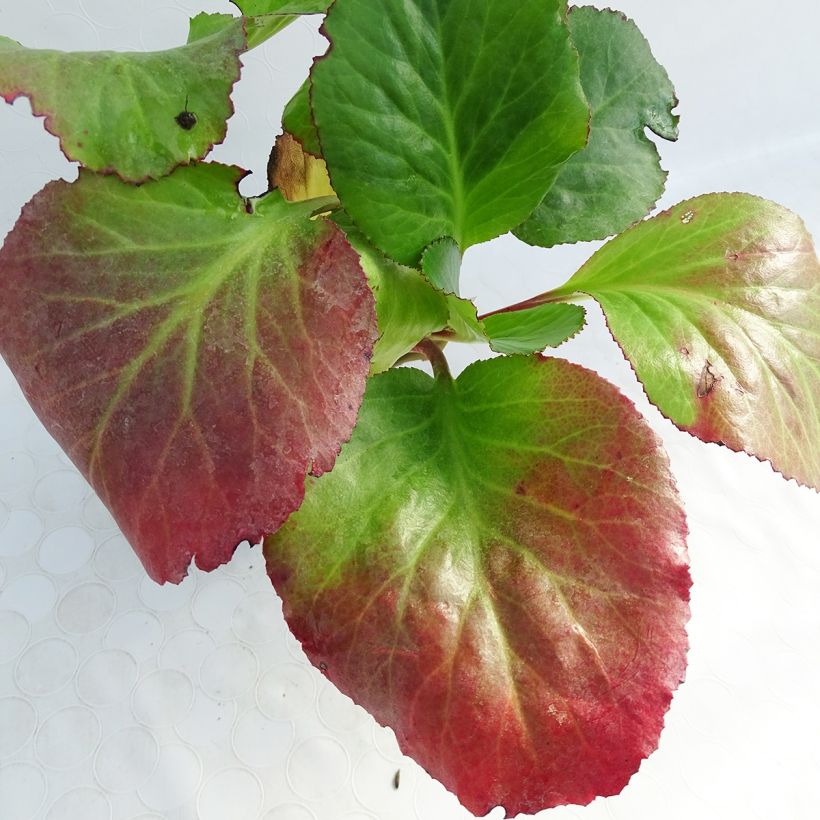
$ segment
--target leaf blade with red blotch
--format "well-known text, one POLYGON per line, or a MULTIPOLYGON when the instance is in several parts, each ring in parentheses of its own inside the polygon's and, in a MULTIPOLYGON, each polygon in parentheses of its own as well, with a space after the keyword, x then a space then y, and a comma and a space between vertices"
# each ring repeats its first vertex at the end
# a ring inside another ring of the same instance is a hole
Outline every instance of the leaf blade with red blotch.
POLYGON ((0 349, 38 415, 100 494, 151 574, 158 581, 180 581, 193 555, 206 570, 228 560, 238 542, 271 533, 301 502, 305 473, 331 469, 339 446, 350 434, 364 387, 375 330, 372 297, 354 251, 333 224, 310 220, 310 206, 286 204, 277 193, 259 199, 253 208, 237 195, 238 169, 210 164, 181 168, 167 178, 138 187, 82 171, 77 183, 53 182, 27 206, 0 253, 0 349))
POLYGON ((512 815, 618 792, 657 743, 664 714, 685 667, 689 580, 685 550, 686 521, 659 441, 624 396, 593 373, 562 361, 531 356, 496 359, 471 366, 454 382, 405 369, 372 378, 354 434, 331 474, 311 482, 301 509, 264 545, 269 574, 283 599, 286 618, 310 657, 341 689, 396 731, 400 745, 480 816, 499 803, 512 815))
POLYGON ((631 229, 601 248, 556 295, 586 292, 602 305, 612 332, 642 382, 651 401, 679 427, 708 442, 718 442, 768 461, 783 475, 820 490, 820 266, 811 237, 799 217, 777 204, 745 194, 711 194, 693 199, 631 229))
POLYGON ((167 175, 176 167, 203 158, 214 145, 223 142, 233 108, 230 97, 233 86, 240 76, 240 55, 247 48, 243 20, 220 14, 201 14, 191 20, 188 44, 162 52, 64 52, 53 50, 28 49, 7 38, 0 38, 0 94, 10 103, 23 94, 31 99, 34 115, 45 116, 47 130, 59 137, 65 156, 94 171, 118 174, 123 180, 138 182, 167 175))

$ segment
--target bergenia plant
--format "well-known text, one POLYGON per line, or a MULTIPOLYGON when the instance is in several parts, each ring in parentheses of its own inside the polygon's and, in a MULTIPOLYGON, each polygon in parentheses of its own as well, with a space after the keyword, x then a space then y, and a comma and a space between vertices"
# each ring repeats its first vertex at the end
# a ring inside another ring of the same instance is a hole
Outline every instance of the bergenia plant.
POLYGON ((707 194, 645 219, 662 193, 666 177, 647 129, 666 141, 678 138, 675 90, 634 23, 618 12, 566 5, 566 0, 382 0, 323 0, 235 0, 242 17, 206 13, 192 19, 188 43, 161 53, 60 53, 0 39, 0 91, 9 103, 23 94, 81 171, 77 182, 51 182, 27 204, 0 253, 0 349, 35 411, 105 502, 153 580, 178 583, 193 561, 207 571, 229 560, 239 541, 264 542, 267 568, 291 628, 316 667, 396 734, 400 745, 478 816, 500 804, 511 815, 618 793, 657 745, 665 713, 686 666, 689 579, 684 512, 660 440, 628 400, 594 372, 543 353, 583 330, 582 297, 593 297, 653 404, 682 431, 768 461, 785 477, 820 488, 820 265, 802 220, 777 204, 744 194, 707 194), (328 49, 288 107, 269 165, 270 191, 252 199, 237 193, 243 170, 202 160, 224 137, 241 56, 302 14, 324 13, 328 49), (458 289, 464 251, 511 231, 527 244, 545 247, 615 236, 557 289, 482 317, 458 289), (446 357, 449 344, 484 342, 498 354, 451 376, 446 357), (433 373, 401 365, 413 359, 429 361, 433 373))

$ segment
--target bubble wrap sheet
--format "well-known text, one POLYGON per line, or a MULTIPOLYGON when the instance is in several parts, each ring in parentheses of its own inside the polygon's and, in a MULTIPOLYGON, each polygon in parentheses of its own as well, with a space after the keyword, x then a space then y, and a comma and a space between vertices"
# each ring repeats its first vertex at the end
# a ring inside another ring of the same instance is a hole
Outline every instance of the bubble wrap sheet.
MULTIPOLYGON (((311 669, 283 621, 280 602, 270 589, 259 550, 242 545, 231 564, 207 576, 195 571, 178 587, 159 587, 147 578, 106 511, 30 411, 7 368, 0 362, 0 819, 13 820, 462 820, 470 816, 450 795, 398 749, 395 738, 311 669)), ((542 814, 554 820, 816 820, 820 808, 820 497, 783 480, 754 459, 698 443, 673 428, 651 405, 606 332, 600 312, 591 305, 589 328, 560 354, 600 371, 635 401, 667 443, 688 513, 694 590, 689 676, 674 699, 660 747, 620 796, 542 814)), ((683 118, 681 143, 661 147, 671 178, 663 205, 706 191, 745 190, 770 197, 800 212, 820 237, 820 108, 818 97, 820 12, 814 0, 733 0, 660 3, 655 0, 621 0, 619 7, 636 18, 677 85, 683 118)), ((77 49, 160 49, 183 42, 191 12, 229 10, 229 3, 205 0, 0 0, 0 32, 32 46, 77 49)), ((301 21, 246 58, 227 141, 213 156, 253 170, 242 191, 252 194, 265 190, 264 169, 283 106, 325 45, 314 22, 301 21)), ((525 298, 565 279, 592 252, 592 244, 542 252, 507 237, 467 253, 464 290, 486 310, 525 298)), ((77 176, 23 99, 0 109, 0 236, 11 228, 23 204, 50 179, 77 176)), ((487 353, 485 348, 454 350, 456 369, 487 353)))

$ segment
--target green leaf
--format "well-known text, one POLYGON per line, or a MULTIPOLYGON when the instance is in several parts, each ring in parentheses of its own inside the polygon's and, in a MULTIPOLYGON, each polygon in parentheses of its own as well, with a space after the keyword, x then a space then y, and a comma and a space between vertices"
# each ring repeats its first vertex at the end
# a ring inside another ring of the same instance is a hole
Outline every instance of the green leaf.
POLYGON ((785 476, 820 489, 820 267, 812 240, 800 218, 779 205, 745 194, 714 194, 687 201, 631 229, 601 248, 555 296, 563 296, 579 291, 590 294, 602 305, 612 332, 643 384, 651 401, 679 427, 708 442, 716 442, 770 461, 785 476))
POLYGON ((520 224, 543 198, 565 161, 586 144, 589 111, 580 84, 577 54, 570 41, 564 0, 406 0, 382 4, 376 14, 371 0, 335 0, 323 27, 332 44, 326 57, 315 62, 312 74, 312 108, 334 189, 351 217, 374 244, 400 263, 416 266, 425 247, 445 236, 453 237, 461 250, 504 233, 520 224))
POLYGON ((82 170, 77 183, 52 182, 27 205, 0 253, 0 349, 36 413, 94 487, 155 580, 179 582, 194 556, 200 568, 211 569, 228 560, 238 542, 272 532, 301 504, 305 474, 330 470, 340 445, 351 433, 364 389, 376 329, 372 297, 354 251, 332 222, 310 219, 313 203, 288 205, 277 192, 248 202, 235 191, 242 171, 213 164, 197 164, 140 187, 82 170))
POLYGON ((672 692, 683 676, 686 660, 689 576, 686 564, 684 514, 659 440, 629 402, 596 374, 558 359, 515 356, 472 364, 454 383, 444 372, 435 381, 415 370, 399 369, 371 379, 352 440, 344 448, 332 473, 309 483, 302 508, 264 545, 269 574, 284 603, 285 617, 310 659, 340 688, 396 732, 400 745, 479 817, 500 803, 509 816, 619 792, 656 744, 672 692))
POLYGON ((571 338, 583 329, 585 322, 585 312, 583 308, 576 305, 550 303, 514 311, 506 311, 492 314, 483 318, 482 323, 493 350, 504 354, 529 353, 541 351, 548 347, 556 347, 571 338))
POLYGON ((388 369, 430 334, 442 330, 448 323, 448 307, 445 297, 439 292, 416 270, 396 264, 371 246, 344 212, 334 214, 334 221, 342 228, 351 244, 360 256, 361 264, 375 297, 379 331, 371 362, 371 373, 376 374, 388 369))
POLYGON ((333 0, 232 0, 233 4, 246 16, 255 16, 272 14, 287 15, 304 15, 325 13, 333 0))
POLYGON ((647 214, 663 192, 667 174, 662 170, 656 145, 644 134, 646 126, 663 139, 677 140, 678 117, 671 113, 678 103, 673 87, 664 69, 656 62, 645 39, 633 21, 618 12, 582 7, 571 9, 569 19, 573 41, 580 54, 582 85, 592 110, 589 144, 563 167, 551 190, 529 219, 516 229, 515 234, 530 244, 548 247, 563 243, 601 239, 620 232, 647 214))
POLYGON ((188 45, 166 51, 150 53, 96 52, 67 52, 28 49, 7 38, 0 38, 0 93, 9 104, 21 95, 30 97, 34 114, 46 117, 46 129, 59 137, 65 156, 97 172, 114 172, 127 181, 137 182, 166 175, 177 166, 200 159, 225 137, 227 120, 234 111, 229 95, 240 74, 240 55, 247 46, 242 21, 226 15, 200 15, 192 20, 188 45))
POLYGON ((286 106, 283 115, 283 131, 289 133, 300 142, 304 149, 315 157, 321 157, 322 153, 317 130, 313 121, 310 104, 310 79, 307 79, 286 106))
POLYGON ((449 237, 445 237, 430 245, 423 253, 421 268, 427 279, 436 287, 446 293, 458 295, 459 291, 459 283, 462 259, 462 255, 455 241, 449 237))
POLYGON ((323 14, 330 4, 331 0, 232 0, 233 4, 238 7, 247 18, 246 23, 248 35, 248 48, 254 48, 285 28, 302 15, 323 14))

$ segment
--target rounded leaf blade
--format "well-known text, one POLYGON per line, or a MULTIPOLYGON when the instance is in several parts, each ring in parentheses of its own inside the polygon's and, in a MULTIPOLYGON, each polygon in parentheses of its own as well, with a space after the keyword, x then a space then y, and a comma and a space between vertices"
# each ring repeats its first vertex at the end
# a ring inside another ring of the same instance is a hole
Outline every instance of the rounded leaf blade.
POLYGON ((634 22, 619 12, 588 7, 575 7, 570 10, 569 21, 573 42, 580 53, 581 81, 592 112, 589 144, 562 167, 552 188, 530 217, 514 231, 518 237, 531 244, 549 247, 558 244, 601 239, 618 233, 646 215, 663 192, 667 174, 661 167, 657 147, 645 134, 646 127, 666 140, 676 140, 678 135, 678 117, 672 113, 678 102, 668 75, 653 57, 649 45, 634 22))
POLYGON ((521 223, 542 199, 565 161, 586 144, 589 111, 580 85, 577 54, 571 44, 566 23, 566 0, 409 0, 381 4, 375 13, 372 0, 335 0, 323 27, 332 45, 327 55, 315 63, 310 77, 313 113, 333 186, 349 214, 376 246, 400 263, 416 266, 424 249, 441 237, 453 237, 461 250, 504 233, 521 223))
POLYGON ((311 482, 303 507, 265 545, 269 575, 283 599, 286 618, 308 655, 337 686, 395 730, 399 743, 479 817, 500 803, 510 816, 620 792, 645 756, 655 749, 672 693, 685 671, 689 581, 685 547, 686 521, 659 441, 627 400, 595 374, 557 359, 515 357, 479 362, 453 382, 404 368, 371 379, 355 433, 331 474, 311 482))
POLYGON ((27 205, 0 253, 0 349, 36 413, 99 493, 154 580, 180 582, 193 558, 206 570, 228 561, 238 543, 274 531, 302 501, 305 475, 331 469, 340 445, 352 431, 364 387, 375 331, 373 299, 355 253, 334 224, 309 218, 310 206, 287 204, 277 192, 250 203, 237 196, 238 168, 209 164, 179 168, 172 176, 139 187, 83 171, 77 183, 52 182, 27 205))

